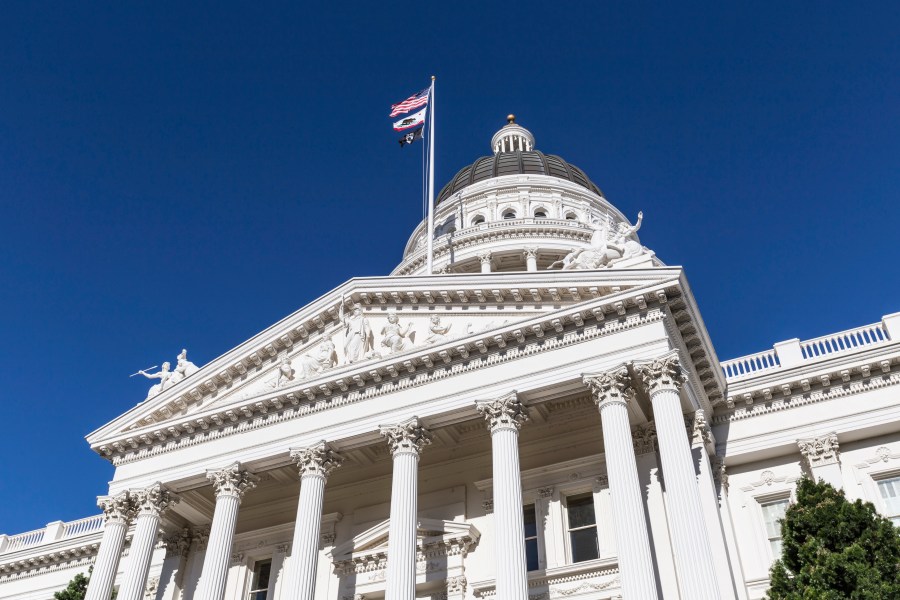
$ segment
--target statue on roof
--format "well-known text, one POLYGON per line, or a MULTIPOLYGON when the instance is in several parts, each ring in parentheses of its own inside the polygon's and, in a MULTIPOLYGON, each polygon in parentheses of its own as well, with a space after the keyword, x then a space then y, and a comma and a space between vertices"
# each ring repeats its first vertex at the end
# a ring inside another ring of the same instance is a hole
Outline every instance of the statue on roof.
POLYGON ((140 374, 149 379, 160 379, 159 383, 153 385, 149 390, 147 396, 148 399, 171 387, 171 381, 173 374, 170 370, 170 363, 165 361, 162 365, 161 370, 155 373, 148 373, 143 369, 138 371, 137 374, 140 374))
POLYGON ((632 239, 633 234, 638 231, 642 223, 643 213, 639 212, 635 225, 631 226, 624 222, 619 223, 614 230, 610 232, 610 223, 608 218, 594 223, 594 230, 590 242, 590 247, 574 249, 562 259, 551 264, 547 269, 554 269, 558 267, 562 270, 589 270, 610 267, 623 260, 643 253, 644 249, 637 240, 632 239))

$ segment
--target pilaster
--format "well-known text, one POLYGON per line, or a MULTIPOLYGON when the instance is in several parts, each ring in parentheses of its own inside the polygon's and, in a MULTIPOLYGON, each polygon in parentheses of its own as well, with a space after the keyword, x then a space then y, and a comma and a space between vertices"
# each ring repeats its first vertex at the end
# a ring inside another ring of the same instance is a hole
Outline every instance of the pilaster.
POLYGON ((797 440, 797 444, 814 479, 821 479, 830 484, 837 489, 842 489, 843 484, 839 460, 839 444, 836 432, 831 432, 822 436, 797 440))

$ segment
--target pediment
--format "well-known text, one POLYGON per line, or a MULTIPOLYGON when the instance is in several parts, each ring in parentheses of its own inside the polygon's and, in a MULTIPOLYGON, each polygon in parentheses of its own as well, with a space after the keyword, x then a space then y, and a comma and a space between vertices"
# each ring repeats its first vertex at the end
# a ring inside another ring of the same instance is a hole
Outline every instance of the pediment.
POLYGON ((629 307, 644 308, 667 289, 680 293, 681 269, 662 267, 643 269, 525 273, 497 273, 489 275, 373 278, 351 280, 203 367, 172 388, 147 400, 87 437, 93 448, 108 456, 126 453, 201 428, 212 427, 292 404, 314 401, 319 397, 387 379, 454 358, 486 352, 489 346, 523 343, 524 338, 583 324, 582 319, 601 319, 629 307))
MULTIPOLYGON (((477 543, 481 533, 470 523, 436 519, 420 518, 417 527, 417 545, 420 549, 438 543, 448 543, 454 541, 467 545, 477 543)), ((334 548, 330 554, 335 562, 358 560, 363 557, 387 553, 389 537, 390 519, 383 521, 334 548)))

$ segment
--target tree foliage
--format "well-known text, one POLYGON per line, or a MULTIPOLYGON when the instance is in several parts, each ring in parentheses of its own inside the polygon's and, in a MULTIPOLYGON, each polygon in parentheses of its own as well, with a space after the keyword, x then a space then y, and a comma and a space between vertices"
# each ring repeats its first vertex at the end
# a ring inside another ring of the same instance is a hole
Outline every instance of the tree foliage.
MULTIPOLYGON (((76 574, 70 582, 65 590, 54 593, 54 600, 84 600, 92 571, 94 566, 91 566, 88 571, 88 577, 81 573, 76 574)), ((109 600, 115 600, 118 592, 114 589, 109 600)))
POLYGON ((783 549, 781 559, 775 562, 770 571, 771 587, 767 595, 770 600, 883 600, 900 598, 900 535, 889 520, 879 515, 872 503, 860 501, 849 502, 841 491, 822 481, 815 482, 805 478, 798 481, 797 502, 788 508, 781 524, 783 549))

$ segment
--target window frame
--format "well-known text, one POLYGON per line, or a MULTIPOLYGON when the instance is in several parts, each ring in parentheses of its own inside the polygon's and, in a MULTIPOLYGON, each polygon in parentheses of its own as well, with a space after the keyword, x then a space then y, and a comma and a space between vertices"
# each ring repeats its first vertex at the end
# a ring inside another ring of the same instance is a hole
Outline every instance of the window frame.
MULTIPOLYGON (((762 506, 778 502, 787 501, 786 511, 795 502, 794 493, 794 488, 776 490, 763 494, 753 496, 756 514, 757 528, 766 560, 766 564, 770 565, 776 561, 781 556, 774 556, 771 542, 773 538, 770 538, 766 527, 765 514, 762 506)), ((777 539, 782 539, 780 535, 777 539)))
POLYGON ((900 528, 900 510, 893 514, 889 509, 887 503, 882 495, 880 483, 886 481, 900 478, 900 468, 894 467, 878 471, 870 474, 872 482, 873 492, 872 496, 875 504, 880 514, 895 523, 895 527, 900 528))
POLYGON ((274 599, 274 588, 272 587, 273 579, 273 567, 274 563, 273 556, 267 556, 253 559, 252 566, 249 566, 248 571, 247 589, 244 595, 245 600, 255 600, 254 594, 262 592, 266 592, 266 600, 274 599), (268 580, 265 588, 255 588, 254 586, 258 584, 258 568, 267 562, 269 566, 269 573, 268 580))
POLYGON ((602 557, 600 541, 600 532, 598 526, 598 514, 596 496, 595 491, 591 488, 579 487, 560 491, 559 499, 562 516, 562 523, 564 538, 566 564, 573 565, 591 560, 596 560, 602 557), (569 520, 568 499, 576 496, 587 496, 590 498, 592 507, 594 512, 594 524, 583 526, 576 528, 576 530, 585 530, 593 527, 596 549, 596 557, 575 562, 571 536, 572 528, 569 520))

